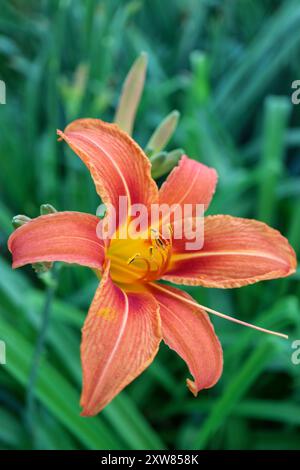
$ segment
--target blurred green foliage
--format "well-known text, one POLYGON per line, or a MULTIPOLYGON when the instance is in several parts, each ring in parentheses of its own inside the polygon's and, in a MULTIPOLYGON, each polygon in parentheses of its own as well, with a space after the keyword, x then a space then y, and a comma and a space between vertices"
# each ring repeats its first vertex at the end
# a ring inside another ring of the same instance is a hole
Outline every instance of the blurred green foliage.
POLYGON ((6 245, 13 215, 23 213, 36 218, 41 203, 51 203, 59 210, 77 210, 95 213, 99 201, 86 169, 65 145, 57 143, 55 131, 77 117, 98 117, 112 121, 124 77, 135 59, 143 51, 148 52, 149 62, 146 86, 138 112, 134 136, 144 147, 157 125, 175 108, 182 115, 171 148, 183 148, 190 156, 216 168, 219 173, 219 185, 210 212, 257 218, 267 221, 287 235, 299 255, 300 219, 300 148, 299 107, 291 105, 291 82, 300 78, 300 5, 298 0, 247 0, 233 1, 209 0, 131 1, 109 0, 0 0, 0 77, 7 84, 7 104, 0 107, 0 339, 7 343, 7 365, 0 365, 0 448, 73 449, 185 449, 300 449, 300 367, 291 363, 292 341, 300 336, 299 271, 290 278, 232 290, 188 288, 196 299, 209 306, 258 324, 289 333, 290 341, 267 337, 214 317, 215 326, 224 348, 224 374, 217 386, 194 399, 184 386, 188 372, 183 361, 164 345, 152 366, 113 401, 99 416, 89 419, 81 418, 79 404, 81 373, 79 357, 80 329, 96 286, 96 279, 88 269, 63 267, 56 273, 58 288, 51 300, 52 283, 46 286, 30 267, 12 272, 6 245), (45 325, 46 343, 35 380, 31 380, 33 353, 42 331, 43 314, 50 298, 50 317, 45 325))

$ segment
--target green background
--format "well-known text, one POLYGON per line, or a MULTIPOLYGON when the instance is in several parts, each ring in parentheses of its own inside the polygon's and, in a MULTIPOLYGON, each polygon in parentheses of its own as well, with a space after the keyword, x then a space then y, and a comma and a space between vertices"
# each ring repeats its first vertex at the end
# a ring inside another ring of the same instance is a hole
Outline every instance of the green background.
POLYGON ((55 294, 28 267, 12 272, 6 242, 11 230, 11 217, 22 212, 36 218, 41 203, 51 203, 59 210, 76 210, 94 213, 99 202, 87 170, 65 145, 56 142, 56 130, 77 117, 97 117, 112 121, 123 79, 134 60, 142 50, 148 52, 149 62, 146 85, 136 122, 134 137, 143 146, 159 122, 174 108, 182 112, 179 125, 169 148, 183 147, 188 155, 216 168, 219 174, 219 184, 210 212, 257 218, 281 230, 299 253, 300 220, 300 106, 291 104, 291 82, 300 78, 300 1, 200 0, 103 1, 89 0, 1 1, 0 5, 0 78, 7 83, 7 105, 0 105, 0 337, 7 344, 7 365, 0 365, 0 448, 87 449, 300 449, 300 367, 291 363, 292 341, 300 337, 299 271, 290 278, 232 290, 187 288, 195 298, 210 307, 260 325, 289 333, 288 341, 254 332, 217 318, 212 318, 224 349, 224 373, 217 386, 194 399, 184 386, 188 372, 183 361, 163 345, 153 365, 116 398, 99 416, 89 419, 79 417, 81 374, 79 357, 80 329, 96 286, 96 277, 87 269, 63 266, 58 273, 58 287, 55 294), (37 380, 29 379, 34 349, 39 341, 43 316, 49 305, 50 319, 46 331, 46 346, 42 351, 40 364, 35 369, 37 380))

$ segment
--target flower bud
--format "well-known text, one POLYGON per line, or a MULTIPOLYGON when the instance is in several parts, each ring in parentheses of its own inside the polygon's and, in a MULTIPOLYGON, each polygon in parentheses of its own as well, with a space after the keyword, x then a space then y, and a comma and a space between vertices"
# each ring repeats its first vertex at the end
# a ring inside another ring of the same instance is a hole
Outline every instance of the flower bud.
POLYGON ((146 147, 146 152, 150 158, 155 154, 159 152, 164 149, 174 133, 181 113, 175 110, 168 114, 165 118, 160 124, 154 132, 151 137, 146 147))
POLYGON ((156 179, 171 171, 177 164, 184 152, 182 149, 176 149, 170 152, 161 152, 155 155, 151 158, 152 168, 152 178, 156 179))
POLYGON ((12 224, 15 230, 16 229, 20 227, 25 224, 31 220, 32 219, 24 215, 16 215, 18 216, 14 216, 12 220, 12 224))
POLYGON ((42 204, 40 207, 40 214, 43 215, 47 215, 52 213, 56 213, 58 211, 50 204, 42 204))

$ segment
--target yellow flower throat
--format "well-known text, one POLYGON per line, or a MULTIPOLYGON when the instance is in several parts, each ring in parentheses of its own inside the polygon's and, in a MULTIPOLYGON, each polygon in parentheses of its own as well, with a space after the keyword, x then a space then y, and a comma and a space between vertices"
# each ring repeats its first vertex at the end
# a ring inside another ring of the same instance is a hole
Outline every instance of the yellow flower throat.
POLYGON ((118 283, 125 284, 143 283, 152 281, 161 277, 166 270, 170 259, 172 248, 171 238, 169 239, 164 238, 156 229, 150 229, 148 238, 131 238, 123 239, 113 238, 110 243, 106 255, 111 264, 110 273, 113 280, 118 283))

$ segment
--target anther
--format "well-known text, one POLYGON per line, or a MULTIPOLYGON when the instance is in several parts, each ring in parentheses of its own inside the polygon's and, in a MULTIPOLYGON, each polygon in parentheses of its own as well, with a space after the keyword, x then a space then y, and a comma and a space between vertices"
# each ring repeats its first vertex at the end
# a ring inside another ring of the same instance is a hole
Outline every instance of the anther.
POLYGON ((141 256, 140 253, 137 253, 131 257, 127 260, 127 264, 130 265, 136 258, 141 256))
POLYGON ((165 248, 165 244, 161 238, 159 237, 155 239, 155 242, 158 247, 163 249, 165 248))

